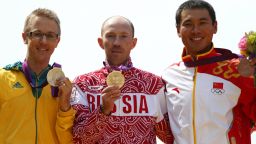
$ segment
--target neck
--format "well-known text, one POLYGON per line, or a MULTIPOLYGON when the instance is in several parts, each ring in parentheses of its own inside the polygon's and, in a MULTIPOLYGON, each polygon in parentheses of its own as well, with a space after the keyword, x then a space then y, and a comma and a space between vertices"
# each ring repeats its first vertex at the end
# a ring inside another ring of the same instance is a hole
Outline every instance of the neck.
POLYGON ((197 55, 199 55, 207 52, 210 51, 211 47, 212 49, 212 42, 209 46, 199 51, 192 51, 194 52, 190 51, 187 51, 187 55, 188 53, 192 58, 194 61, 197 60, 197 55))
POLYGON ((38 75, 39 73, 40 75, 40 72, 48 66, 48 62, 42 63, 44 62, 40 62, 32 61, 28 59, 27 58, 27 63, 30 69, 38 75))
POLYGON ((120 63, 116 63, 112 61, 107 60, 108 64, 111 66, 117 67, 122 65, 126 65, 128 60, 126 60, 120 63))
POLYGON ((118 64, 109 63, 107 60, 103 62, 104 66, 108 68, 107 69, 111 70, 112 71, 113 70, 124 71, 128 70, 133 67, 133 65, 130 58, 128 58, 124 63, 118 64))

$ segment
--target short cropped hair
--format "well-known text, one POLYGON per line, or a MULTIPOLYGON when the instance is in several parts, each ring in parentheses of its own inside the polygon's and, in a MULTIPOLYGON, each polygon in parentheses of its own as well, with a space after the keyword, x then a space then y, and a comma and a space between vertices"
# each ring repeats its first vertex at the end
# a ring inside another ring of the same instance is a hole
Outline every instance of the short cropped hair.
POLYGON ((28 15, 25 21, 23 32, 28 32, 32 29, 29 26, 31 19, 35 16, 40 16, 48 18, 55 21, 58 27, 58 32, 59 30, 58 35, 60 36, 61 34, 60 21, 56 13, 51 10, 44 8, 37 8, 39 9, 34 9, 36 10, 32 11, 32 13, 28 15))
POLYGON ((176 12, 176 26, 180 26, 181 20, 181 15, 182 11, 189 9, 206 9, 208 12, 211 18, 212 22, 213 25, 216 21, 216 15, 214 9, 211 4, 210 4, 207 2, 203 0, 189 0, 185 2, 180 5, 176 12))

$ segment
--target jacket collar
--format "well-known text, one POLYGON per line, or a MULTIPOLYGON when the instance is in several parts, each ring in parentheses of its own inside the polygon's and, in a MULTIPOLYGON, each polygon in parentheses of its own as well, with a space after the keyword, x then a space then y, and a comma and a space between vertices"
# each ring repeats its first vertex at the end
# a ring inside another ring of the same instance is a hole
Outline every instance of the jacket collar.
POLYGON ((187 67, 194 67, 202 65, 210 64, 216 62, 222 61, 230 59, 236 58, 240 57, 238 55, 231 52, 230 50, 221 48, 216 48, 212 47, 208 52, 203 53, 196 56, 196 60, 193 60, 193 59, 190 55, 186 55, 186 51, 185 48, 183 49, 182 60, 187 67))
POLYGON ((215 52, 213 45, 210 50, 209 48, 209 52, 208 50, 207 52, 196 55, 196 60, 194 60, 192 56, 187 54, 186 49, 187 48, 183 48, 182 59, 183 62, 192 61, 196 61, 202 59, 211 57, 217 55, 216 50, 215 52))

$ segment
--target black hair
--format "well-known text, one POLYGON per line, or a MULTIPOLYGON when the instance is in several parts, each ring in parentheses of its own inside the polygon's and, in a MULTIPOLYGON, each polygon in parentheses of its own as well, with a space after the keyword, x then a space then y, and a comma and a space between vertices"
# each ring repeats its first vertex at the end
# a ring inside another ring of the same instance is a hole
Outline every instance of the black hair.
POLYGON ((206 9, 208 12, 211 18, 212 22, 213 25, 216 21, 216 15, 214 9, 211 4, 210 4, 207 2, 203 0, 189 0, 185 2, 180 5, 176 12, 176 26, 180 26, 181 20, 181 15, 182 11, 186 10, 187 9, 206 9))

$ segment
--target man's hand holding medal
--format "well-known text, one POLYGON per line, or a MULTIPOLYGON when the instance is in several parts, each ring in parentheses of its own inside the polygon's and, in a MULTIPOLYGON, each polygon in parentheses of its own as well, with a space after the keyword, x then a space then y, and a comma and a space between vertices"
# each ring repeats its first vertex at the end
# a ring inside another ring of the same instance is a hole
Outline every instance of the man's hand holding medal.
POLYGON ((65 82, 61 80, 64 80, 65 78, 64 72, 63 72, 61 68, 56 68, 56 67, 52 69, 48 72, 47 76, 47 80, 50 85, 54 87, 63 86, 65 86, 65 82))
POLYGON ((125 81, 125 79, 121 71, 111 71, 113 72, 109 73, 106 79, 106 82, 108 86, 102 91, 102 96, 103 104, 101 106, 101 111, 106 115, 110 115, 112 110, 113 110, 114 106, 114 102, 118 99, 120 98, 121 94, 120 88, 124 85, 125 81))
POLYGON ((61 68, 57 68, 55 67, 49 71, 47 75, 47 80, 50 85, 54 87, 58 87, 59 91, 58 93, 59 99, 60 110, 66 112, 64 111, 68 111, 71 107, 70 103, 70 99, 72 88, 72 84, 70 80, 66 77, 65 76, 61 68))

